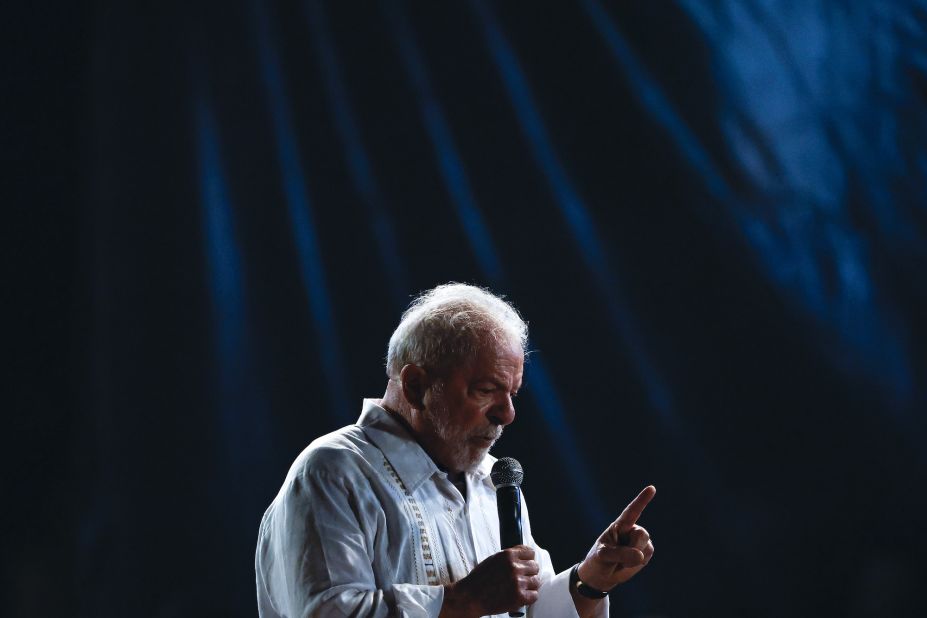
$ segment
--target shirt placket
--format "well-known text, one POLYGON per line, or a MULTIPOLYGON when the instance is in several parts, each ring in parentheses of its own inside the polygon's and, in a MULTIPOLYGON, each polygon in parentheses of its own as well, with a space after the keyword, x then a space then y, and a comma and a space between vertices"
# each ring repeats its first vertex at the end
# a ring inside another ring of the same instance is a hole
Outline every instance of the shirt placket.
POLYGON ((445 552, 449 568, 454 579, 458 580, 464 577, 472 570, 474 555, 469 527, 469 521, 467 517, 467 505, 460 493, 450 480, 445 477, 441 481, 441 492, 443 500, 443 517, 445 524, 446 535, 445 552))
POLYGON ((482 480, 474 479, 468 486, 468 501, 467 512, 473 547, 477 563, 481 562, 490 556, 500 551, 497 524, 494 529, 495 520, 489 514, 494 513, 496 508, 494 497, 492 493, 488 492, 482 480))

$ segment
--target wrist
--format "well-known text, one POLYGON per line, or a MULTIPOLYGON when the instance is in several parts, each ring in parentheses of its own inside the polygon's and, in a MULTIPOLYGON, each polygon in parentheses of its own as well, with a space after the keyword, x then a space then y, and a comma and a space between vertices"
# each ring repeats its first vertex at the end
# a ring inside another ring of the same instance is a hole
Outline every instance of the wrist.
POLYGON ((439 618, 477 618, 481 613, 474 606, 474 602, 466 592, 462 590, 455 583, 444 585, 444 594, 439 618))
POLYGON ((615 586, 612 582, 606 581, 600 578, 595 577, 595 568, 590 569, 584 560, 572 568, 570 579, 570 588, 582 596, 591 599, 600 599, 606 597, 615 586))

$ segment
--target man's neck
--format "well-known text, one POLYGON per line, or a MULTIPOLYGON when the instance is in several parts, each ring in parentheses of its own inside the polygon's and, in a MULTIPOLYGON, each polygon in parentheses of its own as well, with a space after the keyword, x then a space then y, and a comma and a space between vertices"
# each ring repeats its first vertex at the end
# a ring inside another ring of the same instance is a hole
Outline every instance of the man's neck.
POLYGON ((395 407, 389 403, 389 390, 386 395, 378 404, 385 410, 404 427, 411 437, 413 437, 440 470, 446 473, 452 482, 456 482, 455 479, 460 479, 464 478, 464 472, 455 473, 447 469, 438 461, 435 458, 417 434, 407 416, 400 411, 404 409, 402 406, 395 407))
MULTIPOLYGON (((386 392, 378 404, 395 418, 409 433, 429 456, 438 468, 447 474, 450 481, 456 485, 461 482, 465 488, 465 471, 454 471, 450 470, 437 460, 428 447, 415 430, 410 419, 412 412, 407 403, 401 396, 397 382, 389 381, 386 392)), ((464 491, 460 492, 465 495, 464 491)))
POLYGON ((465 473, 460 473, 455 477, 448 473, 448 478, 457 489, 460 493, 466 503, 467 497, 467 485, 465 473))

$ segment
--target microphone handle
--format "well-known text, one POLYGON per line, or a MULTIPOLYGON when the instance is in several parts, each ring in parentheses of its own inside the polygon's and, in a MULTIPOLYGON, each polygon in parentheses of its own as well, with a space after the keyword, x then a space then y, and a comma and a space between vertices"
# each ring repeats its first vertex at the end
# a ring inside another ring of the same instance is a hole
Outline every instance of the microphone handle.
MULTIPOLYGON (((502 549, 506 549, 523 543, 523 536, 521 510, 521 494, 518 486, 510 485, 497 487, 497 507, 500 531, 500 540, 502 549)), ((516 611, 509 612, 509 617, 518 618, 525 615, 527 608, 523 607, 516 611)))

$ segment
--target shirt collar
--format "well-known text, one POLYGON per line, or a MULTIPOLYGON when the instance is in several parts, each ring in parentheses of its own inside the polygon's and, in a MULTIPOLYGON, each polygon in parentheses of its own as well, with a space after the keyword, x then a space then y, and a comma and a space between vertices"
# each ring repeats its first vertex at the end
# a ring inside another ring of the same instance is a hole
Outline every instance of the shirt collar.
MULTIPOLYGON (((369 438, 384 454, 409 492, 413 492, 425 481, 436 474, 446 476, 445 472, 440 469, 409 432, 405 425, 395 418, 392 413, 380 406, 378 399, 364 399, 362 412, 356 424, 363 429, 369 438)), ((490 482, 489 475, 496 458, 487 454, 476 468, 467 474, 476 482, 483 481, 490 482)))

